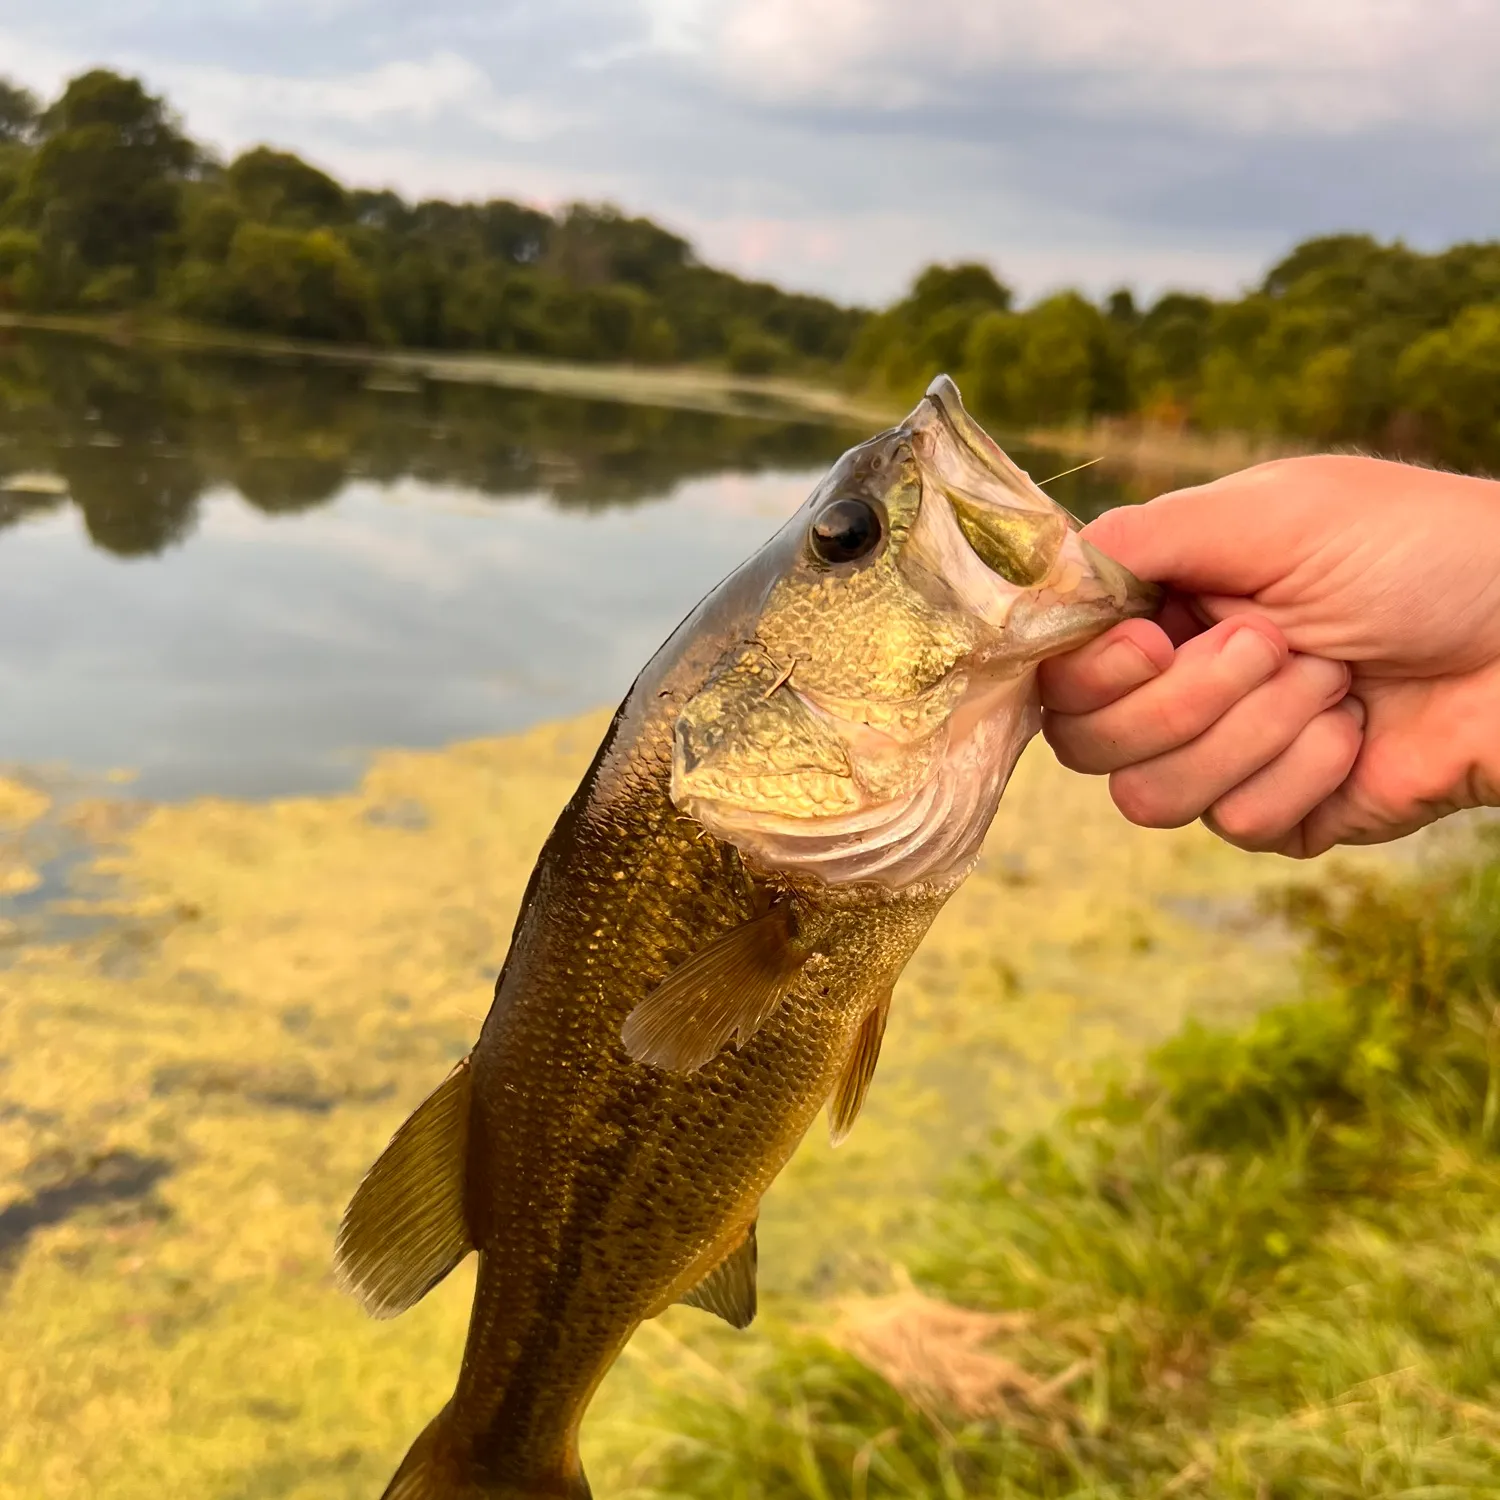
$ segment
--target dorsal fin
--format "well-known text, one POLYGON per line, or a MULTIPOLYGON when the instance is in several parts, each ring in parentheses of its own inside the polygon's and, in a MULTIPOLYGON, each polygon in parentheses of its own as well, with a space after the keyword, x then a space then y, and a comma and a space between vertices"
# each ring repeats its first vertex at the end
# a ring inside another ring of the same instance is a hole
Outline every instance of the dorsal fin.
POLYGON ((756 1223, 752 1221, 744 1239, 694 1287, 679 1299, 680 1303, 713 1313, 737 1329, 749 1327, 757 1312, 757 1255, 756 1223))
POLYGON ((742 1047, 781 1004, 807 956, 795 942, 795 915, 789 902, 782 902, 761 916, 730 930, 690 957, 633 1009, 622 1027, 621 1039, 631 1059, 679 1072, 696 1072, 732 1041, 742 1047))
POLYGON ((470 1065, 466 1058, 402 1125, 361 1182, 344 1214, 335 1247, 335 1272, 338 1283, 360 1299, 371 1316, 391 1318, 414 1304, 473 1248, 464 1202, 471 1087, 470 1065))
POLYGON ((878 1060, 891 1001, 891 992, 888 988, 861 1024, 852 1049, 828 1102, 828 1117, 831 1143, 836 1147, 847 1137, 864 1103, 878 1060))

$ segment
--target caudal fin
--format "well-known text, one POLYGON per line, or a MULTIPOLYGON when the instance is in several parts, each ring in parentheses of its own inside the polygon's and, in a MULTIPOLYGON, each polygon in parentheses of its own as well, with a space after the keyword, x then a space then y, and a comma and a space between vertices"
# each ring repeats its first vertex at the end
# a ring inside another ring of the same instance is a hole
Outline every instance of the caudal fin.
POLYGON ((485 1469, 465 1444, 455 1440, 450 1428, 448 1409, 444 1408, 419 1435, 382 1495, 381 1500, 591 1500, 591 1492, 582 1471, 575 1445, 570 1448, 561 1462, 547 1471, 522 1477, 507 1474, 503 1477, 485 1469))

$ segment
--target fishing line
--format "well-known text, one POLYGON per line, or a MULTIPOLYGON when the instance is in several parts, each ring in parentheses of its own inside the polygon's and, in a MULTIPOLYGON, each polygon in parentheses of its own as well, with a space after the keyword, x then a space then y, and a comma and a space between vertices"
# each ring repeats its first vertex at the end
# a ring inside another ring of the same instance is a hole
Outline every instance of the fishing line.
POLYGON ((1040 487, 1104 461, 1105 455, 1102 455, 1054 475, 1045 480, 1035 482, 1040 487))

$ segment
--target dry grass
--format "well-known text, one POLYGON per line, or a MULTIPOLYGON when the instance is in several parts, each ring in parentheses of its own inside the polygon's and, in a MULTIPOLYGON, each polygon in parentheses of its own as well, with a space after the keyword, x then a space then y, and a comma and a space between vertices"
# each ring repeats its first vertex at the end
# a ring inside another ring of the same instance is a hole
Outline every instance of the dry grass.
POLYGON ((1259 463, 1312 451, 1306 445, 1285 437, 1260 436, 1232 431, 1202 432, 1179 427, 1155 425, 1137 418, 1103 418, 1074 426, 1033 429, 1024 434, 1024 442, 1083 459, 1102 457, 1113 472, 1127 474, 1140 488, 1155 493, 1180 483, 1184 474, 1211 478, 1259 463))

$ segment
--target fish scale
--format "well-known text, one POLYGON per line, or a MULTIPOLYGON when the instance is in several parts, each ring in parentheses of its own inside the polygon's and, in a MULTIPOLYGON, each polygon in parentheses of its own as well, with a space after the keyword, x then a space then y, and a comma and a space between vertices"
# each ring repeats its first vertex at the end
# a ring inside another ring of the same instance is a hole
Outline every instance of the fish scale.
POLYGON ((401 1129, 355 1193, 339 1235, 339 1279, 382 1317, 406 1308, 472 1249, 480 1253, 468 1340, 453 1395, 415 1443, 385 1493, 389 1500, 582 1500, 590 1493, 578 1460, 577 1431, 595 1389, 640 1322, 682 1299, 742 1326, 753 1317, 758 1204, 826 1101, 836 1141, 854 1123, 875 1066, 894 983, 943 903, 969 871, 1011 766, 1034 725, 1035 641, 1061 650, 1153 605, 1154 594, 1092 551, 964 413, 952 383, 940 379, 905 423, 844 455, 793 520, 695 610, 642 672, 538 858, 487 1019, 472 1053, 401 1129), (924 736, 892 737, 878 728, 920 721, 924 736), (745 664, 770 649, 765 671, 745 664))

